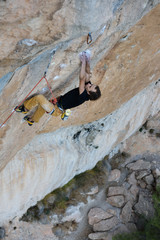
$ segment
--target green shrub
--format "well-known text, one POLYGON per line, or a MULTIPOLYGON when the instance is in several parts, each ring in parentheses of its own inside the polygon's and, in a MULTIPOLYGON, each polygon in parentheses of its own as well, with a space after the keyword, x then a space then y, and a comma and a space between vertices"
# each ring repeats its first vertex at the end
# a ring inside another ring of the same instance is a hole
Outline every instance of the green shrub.
POLYGON ((145 236, 143 232, 133 232, 135 233, 126 234, 128 233, 122 234, 124 235, 119 234, 114 237, 113 236, 113 240, 146 240, 145 236))

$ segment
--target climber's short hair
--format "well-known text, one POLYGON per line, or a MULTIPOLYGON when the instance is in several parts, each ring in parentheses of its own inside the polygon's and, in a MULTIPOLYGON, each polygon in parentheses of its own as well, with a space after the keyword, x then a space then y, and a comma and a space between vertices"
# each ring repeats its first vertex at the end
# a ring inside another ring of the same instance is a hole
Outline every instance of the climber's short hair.
POLYGON ((99 86, 97 86, 95 87, 96 91, 97 92, 89 91, 89 98, 92 102, 92 100, 96 100, 101 97, 101 92, 99 86))

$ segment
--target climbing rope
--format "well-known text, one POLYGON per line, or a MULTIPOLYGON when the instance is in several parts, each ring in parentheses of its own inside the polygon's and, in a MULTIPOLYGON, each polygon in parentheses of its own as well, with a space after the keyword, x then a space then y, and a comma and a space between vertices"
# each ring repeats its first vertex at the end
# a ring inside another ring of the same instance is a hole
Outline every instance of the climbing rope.
POLYGON ((49 100, 54 104, 58 103, 57 102, 57 100, 54 96, 48 81, 45 76, 44 79, 45 79, 50 91, 52 95, 52 98, 49 100), (52 100, 53 100, 53 101, 52 102, 52 100))
POLYGON ((48 65, 47 66, 46 71, 45 69, 44 75, 38 82, 31 90, 23 100, 12 112, 2 124, 0 124, 0 128, 2 128, 7 121, 9 120, 16 110, 16 109, 20 107, 23 103, 29 96, 33 91, 39 84, 44 78, 46 82, 52 95, 52 97, 50 101, 52 100, 54 101, 52 101, 54 105, 55 104, 57 103, 57 100, 54 96, 48 81, 46 77, 47 72, 50 65, 52 59, 55 53, 55 50, 53 50, 51 54, 50 60, 48 65))
POLYGON ((54 49, 51 53, 51 55, 50 60, 44 73, 44 79, 45 79, 50 91, 52 95, 52 98, 49 100, 54 103, 52 104, 56 104, 57 102, 57 100, 54 96, 52 90, 46 77, 47 72, 51 63, 53 57, 56 51, 54 49))

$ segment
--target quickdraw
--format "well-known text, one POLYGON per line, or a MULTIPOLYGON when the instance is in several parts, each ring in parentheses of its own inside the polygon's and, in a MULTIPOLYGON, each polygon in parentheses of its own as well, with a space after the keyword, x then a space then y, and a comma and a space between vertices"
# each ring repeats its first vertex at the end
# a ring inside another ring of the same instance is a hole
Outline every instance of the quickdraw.
POLYGON ((44 77, 46 77, 47 72, 51 63, 51 61, 56 51, 55 52, 55 48, 51 53, 51 55, 50 60, 44 73, 44 77))
POLYGON ((92 42, 92 38, 91 33, 90 31, 87 36, 87 44, 90 44, 92 42))
POLYGON ((55 105, 57 102, 57 100, 54 96, 50 86, 46 77, 47 72, 51 63, 53 57, 56 51, 55 48, 51 53, 51 55, 50 60, 44 73, 44 79, 45 79, 50 91, 52 95, 52 98, 49 100, 55 105))

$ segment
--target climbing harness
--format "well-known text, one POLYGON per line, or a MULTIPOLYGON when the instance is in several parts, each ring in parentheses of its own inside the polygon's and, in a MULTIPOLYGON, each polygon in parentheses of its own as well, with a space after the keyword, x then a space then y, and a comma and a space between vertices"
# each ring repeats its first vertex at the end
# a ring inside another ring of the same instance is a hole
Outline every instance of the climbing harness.
MULTIPOLYGON (((19 105, 14 108, 14 109, 4 122, 1 125, 0 123, 0 128, 2 128, 6 122, 10 119, 14 112, 18 112, 18 110, 23 103, 29 96, 33 91, 39 84, 44 78, 46 82, 52 95, 52 97, 50 101, 54 104, 58 103, 57 102, 57 100, 54 96, 48 81, 46 77, 47 72, 50 65, 52 59, 56 51, 54 49, 51 53, 51 55, 50 59, 49 64, 48 64, 43 76, 38 82, 27 95, 23 100, 24 101, 21 101, 19 105)), ((25 118, 24 120, 26 120, 25 118)))
POLYGON ((91 33, 90 31, 87 36, 87 44, 90 44, 92 42, 92 38, 91 33))

